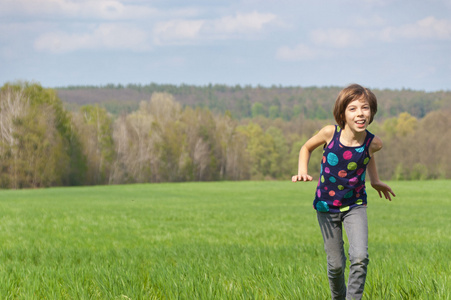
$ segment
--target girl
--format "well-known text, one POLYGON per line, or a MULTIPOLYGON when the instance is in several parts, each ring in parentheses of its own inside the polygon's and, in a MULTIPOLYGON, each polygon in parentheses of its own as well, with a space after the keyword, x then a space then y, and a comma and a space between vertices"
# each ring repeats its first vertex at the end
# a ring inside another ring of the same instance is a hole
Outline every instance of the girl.
POLYGON ((299 156, 298 174, 291 177, 293 182, 302 181, 312 181, 313 177, 308 174, 308 164, 312 151, 321 145, 324 145, 320 177, 313 204, 324 240, 324 246, 327 256, 327 269, 332 299, 362 299, 368 263, 368 232, 366 208, 367 196, 365 189, 365 175, 369 175, 372 187, 378 191, 380 197, 384 196, 391 201, 391 195, 396 196, 391 188, 380 180, 378 176, 374 154, 382 148, 382 141, 367 130, 367 126, 372 122, 377 110, 377 100, 372 91, 354 83, 342 90, 338 95, 333 112, 337 125, 330 125, 323 128, 302 146, 299 156), (347 289, 345 282, 344 275, 346 264, 346 258, 343 245, 342 226, 344 226, 349 242, 350 269, 347 289))

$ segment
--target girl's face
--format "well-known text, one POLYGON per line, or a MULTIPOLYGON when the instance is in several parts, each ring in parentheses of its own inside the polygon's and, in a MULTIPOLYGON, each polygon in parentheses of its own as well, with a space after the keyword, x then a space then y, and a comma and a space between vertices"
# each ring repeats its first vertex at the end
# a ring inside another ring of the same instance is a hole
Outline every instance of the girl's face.
POLYGON ((345 120, 346 126, 348 126, 352 131, 359 132, 365 131, 369 124, 371 113, 370 106, 367 100, 361 98, 350 102, 346 108, 345 113, 345 120))

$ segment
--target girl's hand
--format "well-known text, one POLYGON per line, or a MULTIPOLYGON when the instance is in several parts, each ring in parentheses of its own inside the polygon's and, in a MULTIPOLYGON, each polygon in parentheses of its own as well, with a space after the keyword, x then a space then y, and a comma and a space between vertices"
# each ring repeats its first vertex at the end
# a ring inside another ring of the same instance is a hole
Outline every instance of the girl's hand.
POLYGON ((312 176, 311 176, 307 174, 304 174, 300 175, 296 175, 292 176, 292 182, 303 181, 311 181, 313 180, 312 176))
POLYGON ((385 197, 385 198, 391 201, 391 195, 396 196, 390 187, 386 184, 380 181, 372 183, 371 182, 372 187, 376 190, 377 190, 380 197, 381 199, 382 197, 382 193, 385 197))

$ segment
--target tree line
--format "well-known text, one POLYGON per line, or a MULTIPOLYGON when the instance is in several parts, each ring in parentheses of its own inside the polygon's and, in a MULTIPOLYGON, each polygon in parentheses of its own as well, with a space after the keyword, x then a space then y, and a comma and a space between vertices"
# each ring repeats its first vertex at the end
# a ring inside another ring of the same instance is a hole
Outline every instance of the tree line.
MULTIPOLYGON (((129 113, 138 109, 141 100, 147 101, 153 93, 167 93, 172 95, 175 101, 184 106, 207 108, 216 114, 231 113, 233 117, 240 120, 262 116, 273 120, 280 118, 286 121, 294 120, 301 115, 307 119, 315 120, 332 118, 331 109, 338 93, 343 87, 306 87, 294 86, 290 87, 278 86, 265 87, 261 86, 229 86, 216 84, 203 86, 158 84, 153 83, 145 85, 130 84, 125 86, 109 84, 104 86, 76 86, 57 89, 57 93, 70 110, 77 111, 81 105, 92 104, 99 104, 113 114, 129 113)), ((397 116, 403 112, 407 112, 413 116, 420 119, 430 112, 436 110, 451 109, 451 91, 424 92, 405 89, 401 90, 383 90, 373 89, 379 100, 379 110, 376 117, 378 121, 397 116)))
MULTIPOLYGON (((306 140, 323 126, 334 121, 327 117, 309 118, 303 112, 289 119, 271 116, 267 105, 257 108, 267 113, 257 113, 251 118, 237 118, 228 110, 215 112, 207 107, 182 105, 173 95, 166 92, 154 92, 148 100, 141 102, 134 111, 113 114, 98 104, 84 105, 72 112, 66 109, 56 90, 44 88, 36 83, 19 82, 5 84, 0 92, 0 188, 29 188, 57 186, 189 181, 289 179, 297 170, 298 151, 306 140)), ((451 162, 447 150, 450 146, 451 137, 449 111, 443 109, 429 111, 421 119, 407 112, 402 112, 394 117, 376 120, 369 129, 381 137, 385 145, 384 150, 377 154, 377 162, 381 178, 397 180, 451 178, 451 162)), ((310 169, 313 177, 318 178, 321 150, 313 152, 310 169)))

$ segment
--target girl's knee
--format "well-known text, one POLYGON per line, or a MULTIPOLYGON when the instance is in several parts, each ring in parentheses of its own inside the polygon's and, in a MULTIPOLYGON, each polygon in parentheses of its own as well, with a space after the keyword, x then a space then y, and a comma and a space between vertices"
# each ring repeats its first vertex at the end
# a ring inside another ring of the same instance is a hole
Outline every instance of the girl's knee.
POLYGON ((337 277, 342 275, 343 273, 344 275, 345 268, 341 266, 333 266, 328 268, 328 274, 332 277, 337 277))
POLYGON ((356 252, 349 255, 350 260, 351 264, 356 265, 356 264, 361 265, 368 265, 369 261, 369 257, 367 252, 363 251, 361 252, 356 252))
POLYGON ((346 262, 344 261, 328 261, 328 271, 330 275, 337 276, 343 274, 345 270, 346 266, 346 262))

